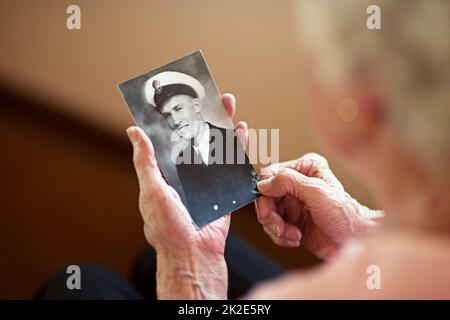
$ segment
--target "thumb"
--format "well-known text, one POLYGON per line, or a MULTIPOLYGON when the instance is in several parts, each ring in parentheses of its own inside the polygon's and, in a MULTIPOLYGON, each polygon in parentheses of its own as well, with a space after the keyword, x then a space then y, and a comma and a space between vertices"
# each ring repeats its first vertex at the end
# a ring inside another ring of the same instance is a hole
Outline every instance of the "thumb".
POLYGON ((235 127, 235 132, 244 150, 247 148, 248 144, 248 127, 246 122, 242 121, 239 121, 235 127))
POLYGON ((302 201, 307 201, 311 199, 319 200, 317 198, 324 194, 326 186, 322 179, 312 177, 308 177, 290 168, 287 168, 282 170, 275 175, 267 179, 259 181, 256 188, 265 196, 272 197, 281 197, 287 195, 291 195, 302 201))
POLYGON ((153 146, 150 140, 143 130, 137 127, 131 127, 127 129, 127 134, 133 146, 133 161, 141 190, 146 190, 153 186, 156 186, 165 181, 162 177, 156 160, 153 146))

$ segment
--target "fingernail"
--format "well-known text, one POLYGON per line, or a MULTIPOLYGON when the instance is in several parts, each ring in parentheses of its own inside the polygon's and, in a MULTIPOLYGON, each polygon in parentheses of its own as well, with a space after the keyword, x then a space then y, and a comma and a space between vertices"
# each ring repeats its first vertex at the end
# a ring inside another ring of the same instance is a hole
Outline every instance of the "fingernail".
POLYGON ((271 187, 272 178, 268 178, 270 179, 265 179, 258 182, 257 185, 258 190, 262 193, 269 191, 271 187))
POLYGON ((126 130, 127 136, 128 134, 129 139, 133 145, 137 145, 136 144, 138 141, 137 131, 135 127, 130 127, 126 130))
POLYGON ((301 238, 301 234, 299 230, 295 229, 289 229, 286 235, 287 239, 294 241, 299 241, 301 238))
POLYGON ((277 237, 280 237, 281 235, 280 228, 277 224, 273 224, 269 226, 269 228, 272 232, 276 234, 277 237))
POLYGON ((286 242, 286 247, 290 247, 292 248, 299 247, 300 245, 300 241, 294 241, 286 240, 289 242, 286 242))

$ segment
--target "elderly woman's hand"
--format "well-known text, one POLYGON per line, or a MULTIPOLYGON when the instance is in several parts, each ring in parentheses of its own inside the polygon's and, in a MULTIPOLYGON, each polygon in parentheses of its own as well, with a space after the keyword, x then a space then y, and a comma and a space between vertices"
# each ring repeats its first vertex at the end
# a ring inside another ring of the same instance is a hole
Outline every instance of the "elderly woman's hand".
POLYGON ((301 244, 318 257, 329 260, 343 244, 351 238, 362 236, 379 226, 383 212, 371 210, 360 204, 347 193, 330 169, 325 158, 317 154, 309 153, 298 159, 270 166, 262 169, 261 180, 258 184, 258 189, 264 195, 256 201, 257 216, 265 231, 275 243, 281 246, 294 247, 301 244))
MULTIPOLYGON (((158 263, 157 282, 158 298, 180 298, 184 299, 195 298, 216 298, 227 299, 227 271, 225 262, 223 257, 226 238, 229 230, 230 218, 229 214, 198 230, 194 226, 187 210, 183 204, 177 192, 168 184, 162 176, 154 154, 154 149, 148 136, 138 127, 129 127, 127 133, 133 145, 134 153, 133 159, 140 186, 139 206, 144 224, 144 233, 147 240, 156 250, 158 263)), ((233 116, 235 109, 235 98, 228 94, 222 97, 222 101, 229 115, 233 116)), ((242 143, 246 141, 247 127, 243 121, 236 125, 236 132, 242 143)))

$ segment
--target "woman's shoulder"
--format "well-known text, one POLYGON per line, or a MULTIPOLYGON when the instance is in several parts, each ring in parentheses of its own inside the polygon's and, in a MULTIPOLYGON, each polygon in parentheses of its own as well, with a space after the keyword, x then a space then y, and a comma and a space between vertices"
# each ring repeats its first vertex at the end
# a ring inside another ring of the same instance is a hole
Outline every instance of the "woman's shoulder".
POLYGON ((307 271, 300 270, 274 281, 262 285, 254 291, 256 298, 303 299, 417 299, 450 298, 450 278, 447 273, 450 268, 450 239, 445 236, 432 236, 397 233, 398 234, 382 234, 363 241, 350 242, 334 260, 307 271))
POLYGON ((362 298, 399 299, 415 299, 450 298, 450 278, 448 274, 450 267, 450 239, 449 235, 423 234, 398 231, 393 231, 380 234, 362 241, 350 243, 343 249, 341 254, 328 267, 323 269, 323 274, 342 274, 345 280, 350 284, 355 294, 362 298))
MULTIPOLYGON (((382 234, 369 239, 360 245, 360 252, 356 255, 355 260, 360 266, 373 265, 372 270, 379 270, 381 285, 380 291, 384 298, 421 298, 425 299, 434 298, 450 298, 450 278, 448 274, 450 267, 450 236, 445 234, 429 234, 398 231, 382 234)), ((368 277, 371 272, 367 271, 368 277)))

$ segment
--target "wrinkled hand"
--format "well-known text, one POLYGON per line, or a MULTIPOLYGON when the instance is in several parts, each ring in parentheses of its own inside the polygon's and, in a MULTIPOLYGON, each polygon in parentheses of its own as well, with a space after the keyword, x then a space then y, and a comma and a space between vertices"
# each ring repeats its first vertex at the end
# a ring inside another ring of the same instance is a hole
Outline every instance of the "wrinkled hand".
MULTIPOLYGON (((162 176, 155 157, 153 145, 147 135, 139 127, 129 127, 127 133, 133 145, 133 160, 137 175, 140 189, 139 206, 144 224, 144 231, 147 241, 158 251, 166 251, 189 252, 193 249, 213 254, 223 255, 225 243, 229 228, 230 220, 229 214, 217 220, 198 230, 194 227, 188 212, 175 189, 168 184, 162 176)), ((235 112, 235 97, 230 94, 226 94, 221 98, 229 117, 233 116, 235 112)), ((241 142, 245 143, 247 135, 247 126, 245 122, 239 122, 236 126, 235 130, 241 142)))
POLYGON ((317 154, 309 153, 298 159, 270 166, 262 169, 261 180, 258 184, 258 189, 264 195, 256 201, 257 216, 265 231, 275 243, 281 246, 295 247, 301 244, 318 257, 329 260, 345 242, 354 237, 361 237, 374 230, 379 226, 384 212, 371 210, 360 204, 348 194, 329 168, 328 163, 325 158, 317 154))

